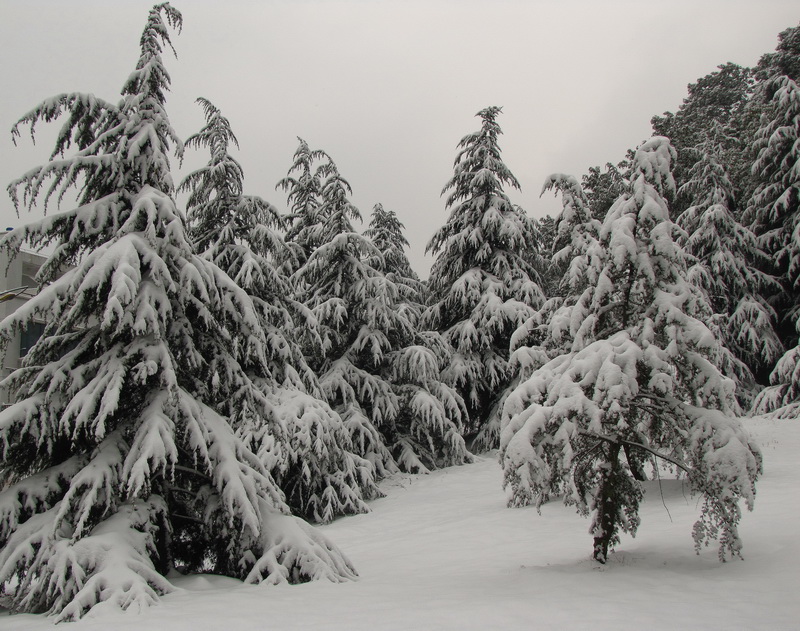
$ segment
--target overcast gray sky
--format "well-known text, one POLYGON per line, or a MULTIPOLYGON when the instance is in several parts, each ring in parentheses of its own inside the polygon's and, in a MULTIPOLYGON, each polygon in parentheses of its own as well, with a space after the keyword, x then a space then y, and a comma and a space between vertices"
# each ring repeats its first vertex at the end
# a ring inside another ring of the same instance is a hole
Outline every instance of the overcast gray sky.
MULTIPOLYGON (((195 97, 209 98, 229 118, 242 148, 235 154, 244 167, 246 192, 260 195, 285 209, 285 195, 273 188, 289 167, 299 136, 330 154, 354 189, 353 200, 366 220, 376 201, 396 212, 407 228, 412 264, 425 277, 433 260, 424 254, 426 242, 447 217, 440 191, 451 175, 458 140, 480 126, 474 114, 488 105, 503 105, 501 146, 506 163, 522 184, 522 190, 507 193, 533 216, 557 212, 561 205, 554 197, 538 198, 543 181, 552 171, 582 175, 590 166, 616 161, 650 135, 650 117, 679 107, 688 85, 728 61, 752 67, 762 54, 774 50, 780 30, 797 25, 800 11, 796 0, 704 0, 678 1, 618 0, 320 0, 220 1, 174 0, 184 19, 184 31, 173 39, 179 57, 164 56, 174 83, 167 107, 174 128, 184 138, 198 130, 204 121, 195 97)), ((113 101, 137 58, 139 37, 153 0, 0 0, 0 181, 4 185, 48 158, 53 132, 44 133, 34 148, 27 137, 14 148, 8 132, 15 121, 42 99, 62 92, 85 91, 113 101)), ((7 197, 0 197, 0 222, 13 226, 30 218, 26 210, 18 220, 7 197)), ((208 156, 191 152, 178 175, 205 161, 208 156)))

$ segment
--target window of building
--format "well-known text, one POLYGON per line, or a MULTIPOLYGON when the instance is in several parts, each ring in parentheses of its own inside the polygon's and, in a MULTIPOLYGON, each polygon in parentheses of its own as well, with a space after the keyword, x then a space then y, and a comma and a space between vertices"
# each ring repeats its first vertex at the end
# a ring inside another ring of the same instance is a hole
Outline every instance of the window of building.
POLYGON ((42 335, 44 331, 44 323, 34 322, 28 325, 21 333, 20 340, 20 357, 24 357, 30 349, 42 335))

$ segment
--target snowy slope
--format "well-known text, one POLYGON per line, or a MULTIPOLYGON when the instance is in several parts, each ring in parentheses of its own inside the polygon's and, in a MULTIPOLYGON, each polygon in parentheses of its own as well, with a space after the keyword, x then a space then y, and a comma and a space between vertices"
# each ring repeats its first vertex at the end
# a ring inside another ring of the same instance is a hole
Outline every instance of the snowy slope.
MULTIPOLYGON (((194 576, 175 580, 181 589, 144 613, 85 619, 66 628, 73 630, 240 630, 263 629, 387 630, 484 629, 800 629, 800 539, 796 536, 800 515, 799 420, 753 419, 746 426, 763 447, 766 470, 759 484, 755 511, 744 515, 742 527, 745 560, 720 564, 712 547, 695 556, 690 531, 699 510, 696 499, 685 496, 680 482, 665 480, 660 493, 658 483, 649 483, 638 538, 626 538, 605 567, 590 560, 589 522, 557 503, 544 506, 541 517, 532 509, 506 509, 498 463, 492 458, 422 476, 401 476, 383 484, 388 497, 372 502, 373 513, 339 520, 323 529, 352 559, 362 578, 350 584, 321 583, 276 587, 243 586, 233 579, 194 576)), ((39 615, 0 616, 0 629, 33 630, 51 628, 52 621, 39 615)))

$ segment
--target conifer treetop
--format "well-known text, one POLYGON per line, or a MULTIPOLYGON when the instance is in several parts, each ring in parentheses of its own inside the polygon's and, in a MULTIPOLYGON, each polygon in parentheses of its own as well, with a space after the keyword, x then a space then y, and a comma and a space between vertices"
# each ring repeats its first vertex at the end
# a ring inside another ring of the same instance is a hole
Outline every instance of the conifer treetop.
POLYGON ((299 137, 299 145, 294 155, 294 161, 288 172, 287 176, 279 181, 276 187, 287 192, 290 210, 286 240, 301 247, 306 258, 310 256, 320 245, 328 242, 333 234, 344 232, 352 232, 353 228, 349 220, 362 220, 359 211, 347 198, 353 192, 348 182, 342 177, 330 156, 322 150, 311 150, 307 142, 299 137))
POLYGON ((399 220, 395 212, 384 208, 382 204, 377 203, 373 208, 369 226, 364 232, 365 236, 369 238, 382 254, 386 273, 400 274, 404 278, 417 280, 417 276, 412 269, 405 252, 409 244, 403 232, 404 226, 399 220))
POLYGON ((243 194, 244 172, 239 162, 229 153, 228 147, 232 144, 238 148, 238 142, 226 117, 208 99, 198 98, 197 102, 203 108, 207 123, 199 132, 187 138, 186 147, 207 148, 211 157, 207 164, 187 175, 179 186, 178 191, 186 191, 190 194, 186 204, 191 213, 189 219, 194 243, 198 250, 216 260, 221 267, 234 276, 248 265, 239 258, 237 271, 232 269, 231 250, 236 249, 242 239, 255 246, 265 255, 270 252, 286 255, 288 251, 284 242, 274 230, 285 228, 285 223, 278 210, 272 204, 257 196, 243 194))
POLYGON ((121 101, 116 105, 85 93, 66 93, 47 99, 22 117, 12 128, 12 138, 19 137, 21 125, 29 125, 32 139, 38 122, 52 122, 66 113, 70 116, 60 129, 50 161, 46 165, 33 169, 9 185, 8 189, 16 208, 23 204, 32 206, 43 190, 45 210, 53 194, 60 202, 69 189, 79 186, 79 201, 84 204, 118 191, 133 193, 146 184, 170 194, 174 188, 170 172, 169 145, 174 144, 176 156, 182 156, 183 144, 171 126, 164 107, 170 79, 161 59, 162 43, 172 47, 167 25, 179 29, 182 25, 182 15, 167 2, 152 7, 140 43, 140 56, 134 70, 123 85, 121 101), (72 146, 77 151, 67 159, 65 154, 72 146), (17 192, 22 187, 22 201, 17 192))
POLYGON ((496 119, 503 109, 497 106, 490 106, 475 114, 482 119, 481 129, 463 137, 458 145, 460 149, 454 161, 455 174, 442 190, 443 195, 452 188, 452 192, 447 198, 446 203, 448 208, 472 196, 486 196, 486 204, 491 200, 487 196, 507 184, 519 190, 519 182, 502 160, 498 140, 502 131, 496 119))
POLYGON ((482 129, 461 139, 454 169, 454 175, 444 188, 442 194, 452 189, 446 204, 450 211, 447 222, 435 233, 425 250, 439 255, 431 271, 431 286, 434 291, 449 292, 452 283, 470 269, 479 269, 498 278, 522 274, 534 279, 537 273, 520 255, 532 241, 534 229, 532 221, 509 199, 503 189, 504 182, 518 189, 519 183, 502 160, 497 142, 501 130, 495 119, 501 111, 501 107, 488 107, 477 114, 482 120, 482 129))

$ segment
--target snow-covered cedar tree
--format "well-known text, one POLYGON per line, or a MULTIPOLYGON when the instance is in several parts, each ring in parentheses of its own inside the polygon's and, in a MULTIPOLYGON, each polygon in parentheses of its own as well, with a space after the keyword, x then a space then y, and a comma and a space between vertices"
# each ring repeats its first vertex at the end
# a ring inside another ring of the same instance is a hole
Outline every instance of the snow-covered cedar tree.
POLYGON ((639 505, 644 493, 641 481, 665 466, 685 472, 693 491, 703 494, 703 510, 693 532, 696 549, 718 536, 720 558, 740 554, 741 543, 738 532, 742 498, 751 509, 755 498, 755 481, 761 470, 761 455, 734 415, 733 382, 722 375, 715 363, 720 351, 718 342, 703 322, 709 311, 702 294, 686 280, 685 255, 676 242, 680 231, 670 220, 664 194, 673 184, 669 166, 675 154, 667 139, 654 136, 635 152, 630 192, 619 198, 605 218, 599 236, 600 256, 587 257, 587 264, 596 265, 597 282, 586 287, 574 308, 583 311, 571 350, 546 362, 510 394, 504 406, 500 453, 509 505, 541 505, 558 495, 584 515, 592 514, 593 557, 603 563, 623 531, 634 535, 639 525, 639 505))
POLYGON ((763 57, 758 69, 766 76, 758 88, 757 96, 763 104, 762 126, 756 135, 755 148, 757 155, 752 169, 758 185, 746 213, 762 248, 774 259, 775 273, 783 286, 774 300, 779 319, 779 331, 787 351, 777 364, 770 377, 771 386, 761 392, 755 403, 755 410, 761 413, 787 408, 781 412, 793 416, 800 404, 800 347, 797 342, 800 331, 800 86, 800 26, 782 31, 776 52, 763 57))
POLYGON ((546 179, 541 193, 551 190, 562 195, 562 210, 556 219, 552 247, 552 268, 559 273, 554 296, 550 298, 539 316, 547 326, 547 333, 542 340, 551 352, 562 352, 570 350, 573 337, 580 323, 571 319, 577 315, 572 308, 577 300, 589 286, 597 283, 598 253, 598 237, 601 224, 592 214, 589 201, 579 182, 572 176, 564 174, 552 174, 546 179))
POLYGON ((531 264, 536 271, 540 286, 544 297, 548 299, 558 294, 557 286, 560 279, 557 266, 553 265, 553 249, 556 232, 556 221, 550 214, 543 217, 533 219, 534 231, 534 244, 526 253, 531 264))
POLYGON ((187 204, 190 233, 201 255, 219 266, 253 301, 266 341, 267 370, 260 364, 243 366, 268 400, 283 429, 278 440, 269 425, 256 417, 256 424, 243 424, 234 429, 269 469, 294 513, 315 521, 329 521, 336 516, 368 511, 364 500, 378 495, 371 464, 352 453, 350 437, 341 419, 324 401, 316 376, 308 365, 292 332, 299 328, 314 326, 313 319, 303 306, 292 299, 292 287, 281 263, 289 260, 289 269, 295 268, 296 257, 277 231, 284 224, 276 209, 261 198, 243 194, 243 169, 227 150, 231 143, 238 144, 228 121, 215 106, 205 99, 198 99, 206 116, 206 126, 186 141, 186 147, 207 148, 211 154, 209 163, 188 175, 179 188, 189 192, 187 204))
POLYGON ((399 220, 395 212, 384 208, 382 204, 376 203, 372 210, 369 227, 364 233, 381 253, 383 257, 383 265, 387 274, 392 274, 404 279, 418 279, 418 275, 413 271, 404 249, 410 246, 404 234, 404 226, 399 220))
MULTIPOLYGON (((388 448, 384 434, 390 431, 398 412, 398 399, 382 372, 386 354, 392 350, 395 337, 408 335, 412 329, 409 320, 393 307, 397 298, 397 288, 379 271, 367 263, 369 259, 379 254, 372 243, 353 229, 351 219, 360 219, 359 210, 347 199, 352 190, 332 161, 326 155, 327 161, 315 167, 309 159, 309 172, 320 178, 316 209, 303 219, 303 231, 296 233, 309 255, 293 278, 297 299, 310 310, 317 326, 297 331, 309 364, 319 377, 322 391, 329 404, 343 419, 352 439, 355 452, 372 463, 379 478, 397 470, 397 465, 388 448)), ((298 154, 322 156, 323 152, 312 152, 302 140, 292 170, 296 169, 298 154)), ((302 178, 288 185, 290 204, 301 182, 302 178)))
POLYGON ((722 372, 736 381, 739 400, 749 406, 756 386, 756 375, 768 373, 784 350, 774 328, 775 312, 762 296, 774 293, 775 279, 759 270, 767 264, 767 256, 758 246, 755 235, 737 221, 733 212, 735 205, 733 188, 725 168, 719 160, 722 150, 719 139, 725 132, 715 124, 708 139, 695 148, 695 161, 680 192, 680 197, 687 201, 688 207, 677 219, 678 225, 685 230, 684 249, 695 259, 687 274, 688 280, 701 289, 713 312, 708 324, 714 334, 722 343, 722 372))
POLYGON ((67 115, 50 162, 32 170, 9 186, 13 199, 30 206, 40 197, 61 199, 73 186, 78 188, 79 206, 6 233, 0 244, 12 257, 24 243, 51 251, 37 278, 41 291, 0 324, 4 341, 35 320, 45 322, 43 335, 3 384, 13 400, 0 414, 3 489, 0 498, 0 583, 16 611, 49 612, 61 620, 76 619, 92 608, 142 608, 173 588, 166 577, 171 570, 206 570, 255 582, 296 582, 322 578, 339 581, 355 577, 354 569, 334 546, 305 523, 292 516, 268 471, 233 432, 232 425, 260 415, 278 432, 279 424, 268 420, 269 406, 236 360, 266 365, 265 341, 252 301, 214 264, 196 255, 186 235, 184 216, 175 206, 169 167, 170 146, 182 149, 163 107, 169 80, 161 58, 162 45, 170 45, 168 26, 181 27, 181 14, 166 3, 152 9, 141 39, 141 53, 116 105, 86 94, 64 94, 45 101, 23 117, 12 130, 67 115))
POLYGON ((287 193, 290 211, 287 220, 288 227, 285 237, 286 242, 296 245, 299 249, 302 264, 321 243, 320 226, 322 222, 317 216, 321 203, 322 186, 325 179, 327 166, 331 161, 328 155, 322 150, 311 150, 305 140, 298 138, 299 145, 293 157, 293 163, 285 178, 281 179, 276 186, 287 193))
POLYGON ((609 162, 605 166, 603 171, 599 166, 590 167, 587 173, 583 175, 581 181, 583 189, 589 202, 593 217, 602 222, 611 206, 627 189, 630 176, 630 159, 633 153, 629 150, 627 157, 616 165, 609 162))
POLYGON ((413 270, 405 252, 409 244, 404 234, 404 226, 399 220, 395 212, 384 208, 382 204, 377 203, 373 208, 368 228, 364 232, 364 236, 368 237, 377 250, 376 255, 367 261, 370 265, 380 270, 397 286, 399 293, 398 308, 404 311, 416 326, 424 309, 426 298, 426 285, 413 270))
MULTIPOLYGON (((686 97, 676 112, 668 112, 650 119, 654 135, 668 137, 677 152, 677 160, 673 170, 678 190, 692 177, 691 170, 699 156, 693 149, 704 143, 710 131, 716 126, 725 126, 725 135, 718 138, 717 149, 719 162, 725 165, 734 199, 743 199, 750 186, 749 170, 751 162, 747 151, 742 151, 743 140, 752 138, 754 130, 751 126, 758 120, 751 107, 754 81, 752 70, 730 62, 719 66, 716 70, 688 85, 686 97)), ((673 218, 684 212, 694 202, 685 196, 679 194, 671 209, 673 218)))
POLYGON ((187 209, 190 236, 198 252, 205 258, 213 262, 253 299, 269 342, 267 348, 269 367, 267 374, 259 376, 273 384, 304 389, 313 384, 315 377, 305 364, 301 351, 288 335, 296 327, 292 316, 303 311, 292 302, 289 280, 281 271, 282 262, 292 258, 292 249, 285 244, 279 231, 285 227, 282 217, 273 205, 259 197, 243 194, 243 169, 229 152, 230 143, 239 146, 228 121, 215 106, 205 99, 197 99, 204 111, 206 123, 202 130, 187 139, 185 146, 208 150, 211 158, 207 164, 186 176, 177 191, 188 192, 187 209))
POLYGON ((515 374, 509 389, 514 388, 550 358, 569 351, 575 334, 581 322, 576 319, 580 317, 579 311, 573 308, 578 298, 589 285, 596 283, 598 262, 591 257, 597 257, 601 249, 597 247, 600 222, 592 216, 589 201, 579 182, 573 176, 557 173, 546 178, 541 195, 550 190, 561 193, 563 208, 554 222, 548 238, 550 256, 544 256, 550 265, 547 299, 541 308, 515 331, 511 339, 511 364, 515 374))
POLYGON ((444 186, 443 194, 449 192, 446 203, 450 211, 447 222, 433 236, 426 249, 437 256, 429 276, 430 305, 423 317, 423 326, 440 332, 455 351, 450 363, 443 373, 444 381, 456 387, 466 402, 469 414, 465 429, 476 451, 496 447, 499 431, 499 402, 512 376, 509 361, 511 334, 530 317, 543 300, 534 269, 524 252, 533 246, 535 228, 531 219, 511 203, 503 189, 504 184, 518 188, 518 182, 501 158, 498 140, 501 130, 496 120, 502 108, 490 107, 477 113, 482 122, 480 130, 466 136, 460 142, 452 179, 444 186))
POLYGON ((397 289, 395 308, 411 321, 410 335, 398 336, 392 351, 386 354, 384 372, 398 399, 399 410, 395 419, 391 450, 397 462, 403 470, 413 472, 426 472, 431 468, 461 464, 470 460, 462 434, 462 424, 467 412, 463 400, 456 390, 441 381, 441 369, 449 363, 452 351, 437 331, 418 331, 417 325, 423 308, 423 285, 411 267, 404 250, 408 243, 403 234, 403 225, 393 211, 384 209, 381 204, 375 204, 369 227, 365 232, 377 250, 376 255, 370 258, 369 264, 384 273, 397 289))

